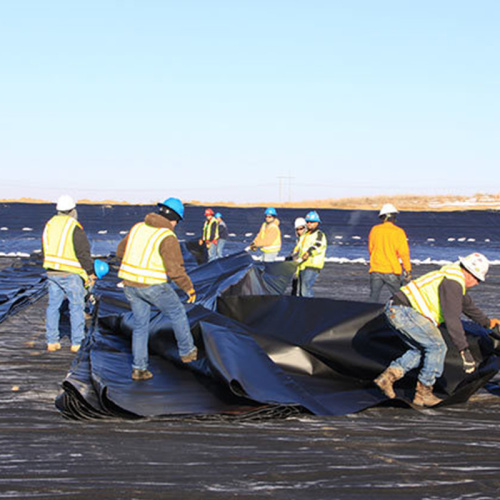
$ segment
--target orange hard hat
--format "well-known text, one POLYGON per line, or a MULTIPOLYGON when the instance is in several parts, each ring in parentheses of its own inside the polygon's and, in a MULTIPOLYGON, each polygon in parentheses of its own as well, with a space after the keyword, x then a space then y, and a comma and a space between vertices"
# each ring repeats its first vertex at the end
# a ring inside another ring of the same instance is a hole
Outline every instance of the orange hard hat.
POLYGON ((206 217, 207 216, 212 216, 214 215, 214 211, 210 208, 207 208, 204 213, 206 217))

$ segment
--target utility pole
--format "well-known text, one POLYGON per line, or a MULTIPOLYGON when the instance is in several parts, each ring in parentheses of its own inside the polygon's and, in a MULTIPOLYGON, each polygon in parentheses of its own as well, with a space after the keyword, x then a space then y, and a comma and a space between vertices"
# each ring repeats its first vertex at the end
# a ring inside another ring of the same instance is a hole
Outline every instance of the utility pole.
POLYGON ((278 176, 279 184, 279 202, 281 203, 283 200, 283 190, 284 184, 283 186, 283 181, 288 181, 288 202, 291 202, 291 182, 294 177, 290 176, 290 174, 287 175, 289 176, 278 176))

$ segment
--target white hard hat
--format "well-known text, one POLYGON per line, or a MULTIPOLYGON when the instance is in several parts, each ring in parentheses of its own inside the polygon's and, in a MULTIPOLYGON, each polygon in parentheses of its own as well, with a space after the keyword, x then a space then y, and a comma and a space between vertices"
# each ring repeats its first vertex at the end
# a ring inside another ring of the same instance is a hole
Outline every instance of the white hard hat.
POLYGON ((76 206, 76 205, 72 197, 68 195, 64 195, 60 196, 57 202, 56 209, 63 212, 73 210, 76 206))
POLYGON ((383 205, 379 213, 379 217, 382 216, 391 214, 395 214, 399 213, 395 206, 393 204, 389 203, 383 205))
POLYGON ((299 217, 295 219, 294 225, 295 229, 299 228, 300 227, 306 227, 306 220, 303 218, 301 217, 299 217))
POLYGON ((476 278, 481 281, 485 281, 486 275, 489 269, 489 261, 483 254, 475 252, 465 257, 459 257, 459 261, 465 269, 471 273, 476 278))

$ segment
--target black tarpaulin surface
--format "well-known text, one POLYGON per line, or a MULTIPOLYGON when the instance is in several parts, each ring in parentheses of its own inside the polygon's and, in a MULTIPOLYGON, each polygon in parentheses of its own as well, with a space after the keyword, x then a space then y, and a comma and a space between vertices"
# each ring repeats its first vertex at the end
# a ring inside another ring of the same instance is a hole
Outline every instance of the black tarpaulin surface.
MULTIPOLYGON (((373 385, 372 380, 396 357, 406 350, 405 344, 385 323, 380 305, 361 302, 326 299, 311 299, 269 294, 283 291, 293 272, 293 264, 259 265, 243 253, 197 267, 190 273, 199 297, 199 304, 186 307, 191 328, 200 351, 199 360, 186 366, 180 362, 169 320, 158 313, 153 314, 150 329, 150 367, 155 376, 151 380, 138 383, 131 380, 130 336, 132 328, 131 315, 120 290, 113 286, 117 278, 112 276, 103 288, 98 326, 88 338, 63 384, 65 391, 57 400, 57 406, 67 417, 80 418, 80 407, 84 407, 84 418, 90 414, 147 417, 155 416, 232 414, 241 415, 264 408, 279 415, 284 407, 318 415, 345 415, 387 402, 387 398, 373 385)), ((448 404, 465 401, 499 370, 491 342, 483 330, 465 322, 471 349, 481 366, 468 377, 463 372, 459 356, 443 330, 449 348, 444 375, 436 386, 436 391, 448 404)), ((417 372, 410 374, 397 384, 398 404, 408 404, 412 401, 417 372)))
MULTIPOLYGON (((63 349, 55 353, 45 352, 44 317, 47 296, 0 322, 0 436, 2 444, 2 467, 0 471, 0 495, 11 498, 68 498, 81 500, 138 499, 176 499, 186 497, 203 500, 272 498, 282 500, 294 498, 359 500, 369 498, 398 500, 445 499, 497 499, 500 486, 499 445, 500 441, 499 398, 483 390, 478 391, 468 402, 421 411, 384 405, 346 416, 315 416, 295 413, 288 419, 254 419, 258 412, 265 416, 266 406, 249 413, 250 419, 211 416, 205 419, 184 416, 150 419, 100 418, 94 413, 78 421, 65 420, 52 404, 73 357, 67 340, 63 339, 63 349)), ((368 295, 367 267, 361 264, 327 264, 317 282, 316 292, 319 297, 355 300, 368 295)), ((473 290, 474 300, 492 317, 498 317, 497 295, 500 284, 500 270, 494 265, 486 282, 473 290)), ((415 275, 424 274, 434 267, 416 266, 415 275)), ((71 399, 80 412, 85 408, 76 397, 71 399)))

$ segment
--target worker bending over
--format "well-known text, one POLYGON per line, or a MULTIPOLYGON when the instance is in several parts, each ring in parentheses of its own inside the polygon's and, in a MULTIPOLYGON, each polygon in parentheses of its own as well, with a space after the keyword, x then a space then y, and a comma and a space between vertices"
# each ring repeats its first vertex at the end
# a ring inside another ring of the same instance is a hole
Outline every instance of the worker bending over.
POLYGON ((370 270, 370 300, 375 302, 379 301, 380 293, 385 284, 392 294, 396 293, 403 283, 403 268, 406 276, 405 281, 408 282, 411 278, 411 268, 409 247, 405 231, 401 228, 395 225, 398 210, 391 204, 385 204, 380 211, 379 217, 383 222, 373 227, 370 232, 369 236, 370 270))
POLYGON ((154 376, 148 369, 148 346, 151 306, 155 306, 171 320, 181 360, 185 363, 197 360, 197 349, 194 344, 185 309, 177 294, 168 281, 172 281, 188 295, 188 303, 194 303, 196 298, 194 287, 184 267, 184 262, 179 243, 174 231, 175 227, 184 217, 184 206, 178 198, 169 198, 162 203, 158 203, 157 213, 148 213, 144 221, 136 224, 119 244, 116 253, 122 260, 118 275, 123 280, 125 295, 130 303, 133 315, 132 353, 133 357, 132 380, 148 380, 154 376))
POLYGON ((444 323, 451 338, 460 353, 465 373, 472 373, 476 367, 476 363, 471 353, 461 320, 462 313, 485 328, 493 328, 500 323, 497 319, 489 319, 473 302, 467 291, 485 279, 489 266, 488 260, 481 253, 474 253, 464 257, 460 257, 458 262, 426 274, 403 287, 386 303, 385 314, 390 325, 400 333, 402 338, 409 347, 405 354, 392 362, 389 366, 374 382, 390 399, 395 398, 393 384, 411 370, 420 367, 423 355, 423 362, 419 374, 413 403, 418 406, 431 407, 442 401, 433 394, 434 383, 443 373, 447 346, 438 327, 444 323))

